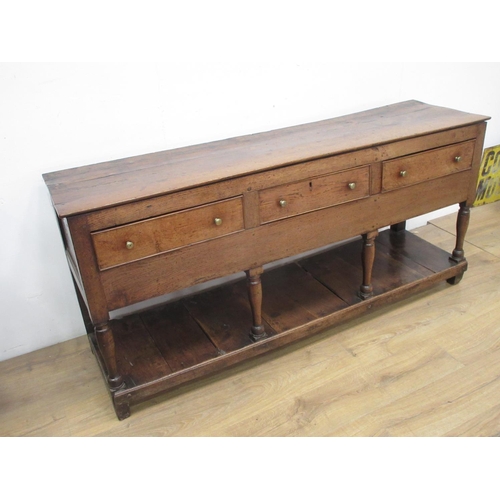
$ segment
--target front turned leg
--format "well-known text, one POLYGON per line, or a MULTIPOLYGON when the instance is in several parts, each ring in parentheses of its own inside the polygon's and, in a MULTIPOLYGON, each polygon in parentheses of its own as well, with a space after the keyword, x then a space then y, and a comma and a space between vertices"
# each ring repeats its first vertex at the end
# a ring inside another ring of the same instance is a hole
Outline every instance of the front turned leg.
POLYGON ((458 213, 456 225, 456 244, 455 248, 452 253, 450 259, 458 263, 463 261, 465 259, 463 247, 466 233, 468 228, 470 216, 470 208, 466 206, 466 202, 462 202, 458 213))
POLYGON ((121 376, 118 372, 115 351, 115 344, 112 330, 109 321, 105 323, 99 324, 95 327, 96 339, 104 361, 107 373, 107 381, 111 391, 115 391, 121 388, 124 384, 121 376))
MULTIPOLYGON (((449 258, 454 262, 458 263, 466 261, 463 248, 466 234, 468 228, 470 217, 470 208, 466 206, 466 202, 461 202, 456 224, 456 246, 449 258)), ((464 271, 463 271, 446 281, 450 284, 455 285, 459 283, 463 277, 464 271)))
POLYGON ((254 342, 267 337, 262 320, 262 292, 261 275, 263 271, 262 267, 255 268, 245 271, 247 276, 248 294, 252 312, 253 324, 251 327, 250 337, 254 342))
POLYGON ((378 234, 378 230, 375 230, 363 235, 362 261, 363 275, 362 285, 360 287, 359 295, 361 299, 365 300, 373 296, 372 276, 372 272, 375 256, 375 239, 378 234))

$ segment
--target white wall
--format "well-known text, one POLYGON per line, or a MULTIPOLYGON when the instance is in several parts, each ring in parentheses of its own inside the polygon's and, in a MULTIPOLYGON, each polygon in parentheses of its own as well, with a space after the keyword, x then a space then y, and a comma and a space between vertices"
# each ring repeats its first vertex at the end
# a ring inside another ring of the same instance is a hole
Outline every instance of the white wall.
POLYGON ((414 99, 493 117, 488 126, 485 146, 500 144, 500 63, 424 63, 232 64, 36 63, 0 63, 0 217, 2 232, 0 247, 0 314, 1 320, 0 361, 85 334, 48 193, 40 175, 45 172, 261 131, 328 118, 409 99, 414 99))

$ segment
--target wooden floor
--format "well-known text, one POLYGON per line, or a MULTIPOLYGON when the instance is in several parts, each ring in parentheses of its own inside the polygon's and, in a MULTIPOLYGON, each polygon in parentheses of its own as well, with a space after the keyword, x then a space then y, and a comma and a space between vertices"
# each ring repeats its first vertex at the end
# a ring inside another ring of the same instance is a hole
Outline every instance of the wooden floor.
MULTIPOLYGON (((500 262, 500 202, 473 209, 465 249, 470 267, 459 285, 438 284, 430 290, 369 315, 230 370, 133 408, 131 417, 121 422, 117 420, 98 367, 85 336, 0 363, 0 436, 496 436, 500 435, 500 262)), ((413 232, 446 250, 453 249, 455 216, 445 216, 413 232)))

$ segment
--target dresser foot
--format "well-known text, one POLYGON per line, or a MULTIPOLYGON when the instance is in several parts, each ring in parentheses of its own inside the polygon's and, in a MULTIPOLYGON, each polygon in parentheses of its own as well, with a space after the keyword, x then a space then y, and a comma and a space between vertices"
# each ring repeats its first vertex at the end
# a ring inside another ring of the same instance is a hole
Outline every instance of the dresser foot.
POLYGON ((371 289, 366 288, 364 292, 363 288, 363 284, 360 288, 360 289, 357 294, 359 298, 363 299, 361 300, 366 300, 374 296, 372 286, 371 289))
POLYGON ((263 325, 259 325, 261 326, 252 326, 251 329, 250 336, 251 340, 255 342, 261 340, 265 338, 267 338, 267 333, 266 333, 263 325))
POLYGON ((362 256, 361 256, 363 272, 363 281, 358 292, 358 295, 363 301, 373 296, 372 273, 375 256, 375 239, 378 234, 378 229, 362 235, 363 239, 362 256))
POLYGON ((115 412, 117 417, 120 421, 130 417, 130 405, 127 401, 121 402, 119 402, 113 401, 113 404, 115 412))
POLYGON ((447 283, 448 283, 451 285, 457 285, 462 279, 464 275, 464 272, 462 272, 451 278, 447 279, 447 283))

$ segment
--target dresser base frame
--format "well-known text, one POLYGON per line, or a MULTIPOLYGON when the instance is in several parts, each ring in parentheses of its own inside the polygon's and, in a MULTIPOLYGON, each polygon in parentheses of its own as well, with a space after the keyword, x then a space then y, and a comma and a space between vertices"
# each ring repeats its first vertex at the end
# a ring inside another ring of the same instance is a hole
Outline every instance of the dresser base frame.
MULTIPOLYGON (((362 247, 362 239, 354 240, 317 255, 264 272, 262 279, 264 296, 268 298, 262 311, 267 337, 256 342, 252 341, 248 327, 251 311, 246 296, 246 279, 232 282, 178 301, 112 321, 121 370, 124 375, 125 386, 117 390, 108 387, 117 416, 121 421, 130 415, 130 407, 191 381, 209 376, 222 370, 280 347, 308 337, 324 330, 425 290, 446 279, 450 284, 457 284, 467 268, 467 261, 456 262, 450 259, 450 254, 406 231, 388 230, 380 233, 376 241, 377 250, 373 272, 373 297, 363 301, 358 294, 361 272, 358 264, 362 247)), ((89 334, 90 344, 106 381, 107 377, 102 355, 93 334, 89 334)))

